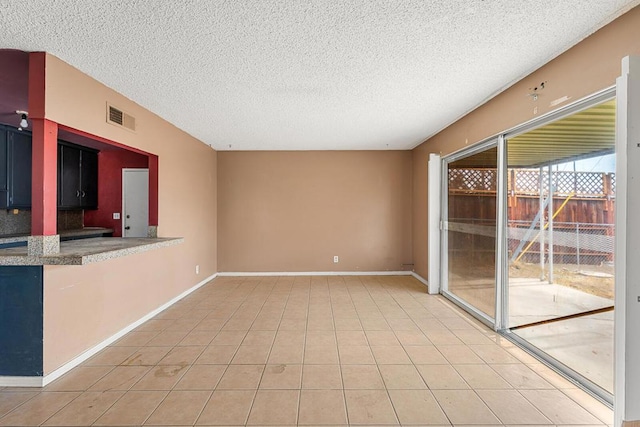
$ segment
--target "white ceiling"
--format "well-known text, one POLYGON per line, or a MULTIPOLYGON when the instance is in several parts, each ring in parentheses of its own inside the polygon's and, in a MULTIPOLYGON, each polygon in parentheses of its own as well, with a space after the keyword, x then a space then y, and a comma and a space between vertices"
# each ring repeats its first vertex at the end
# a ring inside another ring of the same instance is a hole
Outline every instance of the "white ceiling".
POLYGON ((637 4, 640 0, 195 0, 176 1, 128 0, 0 0, 0 48, 46 51, 66 61, 218 150, 410 149, 637 4))

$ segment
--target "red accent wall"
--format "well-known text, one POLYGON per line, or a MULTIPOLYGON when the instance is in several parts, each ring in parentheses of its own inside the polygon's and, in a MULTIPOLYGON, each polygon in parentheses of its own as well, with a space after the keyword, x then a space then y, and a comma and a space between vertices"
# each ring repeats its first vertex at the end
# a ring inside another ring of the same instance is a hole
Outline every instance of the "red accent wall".
MULTIPOLYGON (((29 80, 31 71, 30 68, 30 54, 26 52, 15 50, 0 49, 0 123, 6 124, 17 128, 21 117, 14 112, 17 110, 29 110, 29 80)), ((44 64, 42 67, 42 73, 44 73, 44 64)), ((44 76, 42 76, 42 82, 44 82, 44 76)))
POLYGON ((116 220, 113 219, 113 213, 118 212, 122 214, 122 168, 148 168, 149 164, 148 157, 131 151, 119 150, 115 151, 101 151, 98 155, 98 210, 84 210, 84 226, 89 227, 93 226, 98 227, 105 227, 114 229, 113 237, 122 237, 122 219, 116 220))
POLYGON ((158 173, 159 161, 158 156, 153 155, 149 155, 149 217, 149 225, 154 226, 158 226, 158 173))
POLYGON ((51 121, 37 118, 31 120, 32 128, 32 205, 31 209, 32 219, 31 234, 35 236, 48 236, 57 234, 57 135, 58 131, 57 124, 51 121))

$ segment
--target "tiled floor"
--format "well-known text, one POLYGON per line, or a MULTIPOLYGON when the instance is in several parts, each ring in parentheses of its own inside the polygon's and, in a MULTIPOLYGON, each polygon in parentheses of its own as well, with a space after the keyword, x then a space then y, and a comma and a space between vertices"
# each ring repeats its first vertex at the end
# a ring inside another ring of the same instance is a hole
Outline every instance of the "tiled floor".
MULTIPOLYGON (((537 278, 509 278, 509 327, 521 326, 514 333, 612 394, 614 387, 614 315, 612 311, 530 326, 534 323, 592 311, 607 308, 613 309, 614 301, 566 286, 541 281, 537 278)), ((495 280, 491 283, 485 279, 469 279, 458 275, 454 278, 457 286, 452 293, 486 313, 493 313, 495 309, 495 280)), ((470 274, 465 270, 465 277, 470 274)))
POLYGON ((0 389, 0 425, 86 425, 236 425, 568 425, 599 426, 613 424, 611 411, 504 339, 471 319, 440 296, 427 296, 424 286, 411 277, 355 276, 274 277, 218 278, 158 315, 44 389, 0 389))

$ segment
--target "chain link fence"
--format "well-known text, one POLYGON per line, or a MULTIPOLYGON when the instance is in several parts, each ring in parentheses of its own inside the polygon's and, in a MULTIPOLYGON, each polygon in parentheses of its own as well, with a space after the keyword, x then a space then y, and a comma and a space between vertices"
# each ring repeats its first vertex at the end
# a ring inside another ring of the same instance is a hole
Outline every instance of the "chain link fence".
MULTIPOLYGON (((554 217, 558 215, 551 230, 547 229, 540 231, 539 217, 541 212, 546 219, 542 222, 548 227, 548 213, 546 205, 540 213, 539 199, 541 193, 546 200, 549 194, 549 171, 542 169, 508 169, 508 206, 509 210, 508 231, 509 260, 527 263, 539 263, 541 255, 547 263, 553 253, 553 262, 558 264, 601 265, 613 262, 615 229, 613 222, 615 199, 615 174, 597 172, 551 171, 554 204, 554 217), (550 238, 554 247, 549 247, 550 238)), ((495 232, 495 218, 484 218, 477 208, 479 204, 476 197, 495 197, 497 189, 497 170, 493 168, 461 168, 448 170, 448 188, 450 196, 456 195, 456 213, 464 212, 465 216, 448 220, 456 227, 463 229, 453 231, 488 236, 495 232)))
POLYGON ((544 241, 544 249, 542 254, 546 263, 550 254, 553 253, 553 262, 557 264, 600 265, 613 262, 614 246, 614 235, 615 229, 613 224, 554 222, 552 230, 543 230, 541 237, 539 225, 532 229, 529 221, 515 221, 509 222, 508 233, 509 259, 530 263, 540 262, 540 241, 544 241), (553 251, 548 247, 551 237, 553 241, 553 251))

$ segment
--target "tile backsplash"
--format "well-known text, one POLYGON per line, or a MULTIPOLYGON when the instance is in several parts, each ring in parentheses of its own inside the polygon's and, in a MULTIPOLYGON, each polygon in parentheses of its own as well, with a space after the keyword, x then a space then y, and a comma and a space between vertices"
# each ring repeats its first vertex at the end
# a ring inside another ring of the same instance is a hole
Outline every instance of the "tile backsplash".
POLYGON ((31 210, 26 210, 0 209, 0 235, 28 234, 31 230, 31 210))
MULTIPOLYGON (((31 230, 31 210, 26 210, 0 209, 0 236, 14 235, 19 234, 30 234, 31 230)), ((63 231, 83 229, 83 211, 57 211, 57 232, 59 233, 63 231)))
POLYGON ((82 210, 75 210, 71 211, 57 211, 57 228, 59 234, 62 231, 82 229, 84 216, 82 210))

